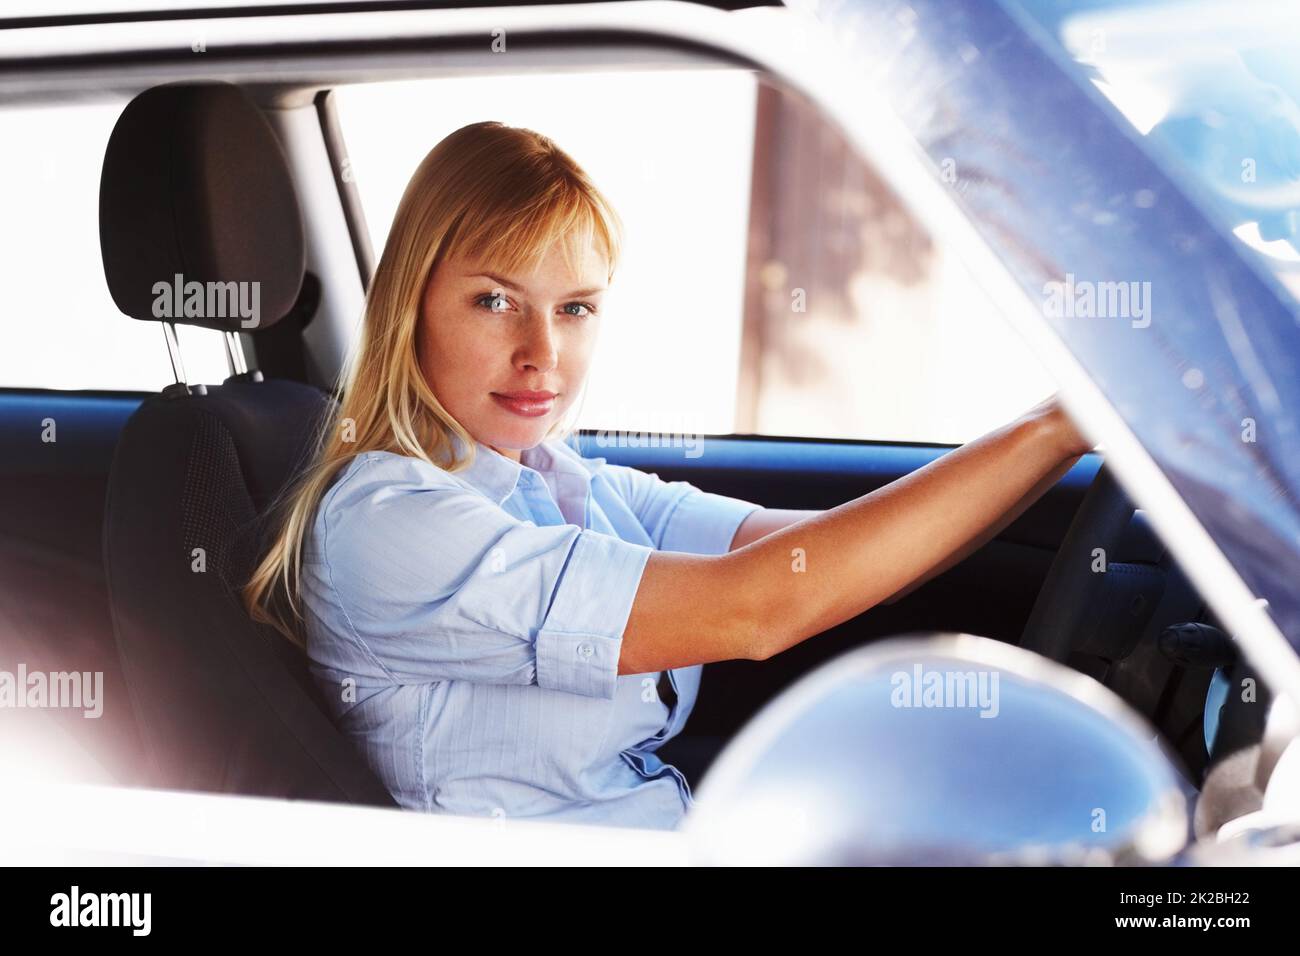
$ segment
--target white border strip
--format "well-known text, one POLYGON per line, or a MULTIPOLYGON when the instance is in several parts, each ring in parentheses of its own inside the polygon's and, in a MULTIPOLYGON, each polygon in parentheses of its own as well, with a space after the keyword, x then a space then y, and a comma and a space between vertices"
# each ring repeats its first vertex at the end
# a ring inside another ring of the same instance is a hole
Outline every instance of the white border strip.
POLYGON ((330 803, 71 784, 5 787, 0 793, 0 819, 10 823, 0 835, 0 857, 7 861, 117 864, 195 862, 240 865, 364 866, 680 866, 688 863, 685 839, 679 832, 451 816, 330 803))

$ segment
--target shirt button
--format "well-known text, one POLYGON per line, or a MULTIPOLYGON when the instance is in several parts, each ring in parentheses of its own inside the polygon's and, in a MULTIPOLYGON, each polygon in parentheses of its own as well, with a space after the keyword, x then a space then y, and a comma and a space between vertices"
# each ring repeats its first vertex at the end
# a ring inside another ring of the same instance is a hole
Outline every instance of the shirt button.
POLYGON ((583 643, 578 646, 577 651, 578 655, 584 659, 588 659, 592 657, 594 653, 594 648, 592 644, 588 643, 583 643))

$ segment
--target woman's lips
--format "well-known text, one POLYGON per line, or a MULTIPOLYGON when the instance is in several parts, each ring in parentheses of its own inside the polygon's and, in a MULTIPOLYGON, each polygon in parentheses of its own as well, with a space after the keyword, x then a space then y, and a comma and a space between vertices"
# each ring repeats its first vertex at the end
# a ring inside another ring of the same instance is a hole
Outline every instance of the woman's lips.
POLYGON ((519 391, 521 392, 490 393, 493 399, 504 408, 513 413, 523 417, 532 418, 544 416, 552 410, 556 394, 547 392, 541 392, 519 391))

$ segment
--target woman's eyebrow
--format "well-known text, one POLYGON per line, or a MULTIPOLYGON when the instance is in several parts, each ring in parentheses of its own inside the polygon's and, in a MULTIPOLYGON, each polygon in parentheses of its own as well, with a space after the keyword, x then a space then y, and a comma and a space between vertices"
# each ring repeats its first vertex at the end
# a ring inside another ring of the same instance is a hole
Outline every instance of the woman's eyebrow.
MULTIPOLYGON (((526 291, 521 287, 498 275, 487 272, 481 272, 467 276, 471 278, 483 277, 490 279, 496 284, 511 291, 520 292, 526 291)), ((573 291, 567 294, 564 298, 588 296, 607 291, 607 287, 601 286, 573 291)))
POLYGON ((500 276, 487 272, 481 272, 479 273, 471 274, 467 277, 472 278, 484 277, 491 279, 494 283, 500 286, 517 292, 524 291, 521 287, 500 276))

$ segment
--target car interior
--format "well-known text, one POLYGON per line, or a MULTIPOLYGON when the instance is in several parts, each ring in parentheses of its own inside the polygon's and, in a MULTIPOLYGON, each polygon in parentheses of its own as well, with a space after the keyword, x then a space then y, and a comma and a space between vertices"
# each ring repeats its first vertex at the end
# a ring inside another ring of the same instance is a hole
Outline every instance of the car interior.
MULTIPOLYGON (((94 722, 43 714, 86 755, 85 775, 116 784, 393 807, 396 803, 329 720, 301 655, 270 628, 250 621, 236 595, 265 539, 267 508, 307 458, 335 382, 321 351, 344 352, 347 343, 322 343, 321 313, 356 306, 354 292, 339 297, 326 265, 352 261, 354 282, 364 287, 374 257, 359 221, 354 185, 338 170, 324 181, 307 171, 344 152, 331 110, 331 89, 364 77, 320 65, 314 82, 240 79, 237 70, 174 82, 132 79, 134 94, 103 149, 98 220, 105 281, 119 310, 103 323, 158 323, 178 381, 157 393, 0 387, 0 666, 103 671, 106 698, 131 701, 94 722), (181 272, 262 283, 259 326, 153 315, 149 279, 181 272), (173 325, 203 322, 227 337, 231 367, 223 382, 188 381, 173 325), (57 422, 58 441, 37 440, 46 420, 57 422)), ((885 637, 920 632, 966 632, 1028 647, 1102 681, 1151 722, 1195 789, 1215 793, 1203 825, 1258 805, 1257 782, 1240 772, 1214 787, 1214 768, 1261 738, 1260 708, 1235 708, 1230 695, 1207 747, 1205 702, 1216 669, 1236 681, 1249 672, 1204 602, 1094 453, 1084 457, 1047 495, 977 553, 895 602, 879 606, 768 661, 711 663, 686 731, 661 751, 695 785, 730 738, 783 689, 833 657, 885 637), (1089 573, 1098 546, 1105 549, 1107 574, 1089 573)), ((710 453, 694 459, 652 448, 607 447, 587 453, 774 508, 823 509, 865 494, 937 458, 949 445, 728 433, 709 437, 710 453)))

